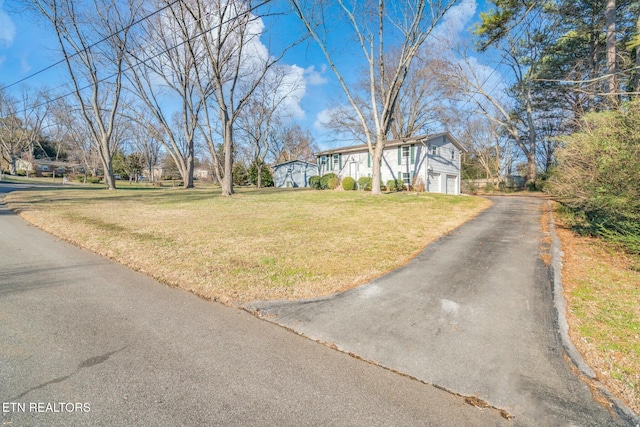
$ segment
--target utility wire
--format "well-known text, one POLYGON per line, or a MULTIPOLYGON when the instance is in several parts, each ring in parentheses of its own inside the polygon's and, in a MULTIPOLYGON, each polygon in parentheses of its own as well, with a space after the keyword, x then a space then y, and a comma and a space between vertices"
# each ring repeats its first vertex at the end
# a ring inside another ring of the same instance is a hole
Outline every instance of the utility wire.
MULTIPOLYGON (((227 20, 216 24, 205 30, 187 39, 156 54, 143 60, 138 59, 136 56, 132 55, 138 62, 130 66, 123 68, 120 72, 124 73, 147 62, 183 45, 212 31, 238 18, 251 13, 258 8, 269 2, 269 0, 265 0, 257 5, 256 5, 236 16, 228 18, 227 20)), ((100 79, 95 82, 87 84, 75 90, 48 100, 34 106, 16 112, 16 114, 25 112, 31 109, 35 109, 55 102, 59 100, 75 94, 91 87, 97 84, 102 83, 118 75, 118 72, 117 72, 100 79)), ((176 0, 175 2, 182 0, 176 0)))
POLYGON ((116 32, 110 34, 88 46, 80 50, 75 52, 67 57, 45 67, 15 82, 0 88, 0 91, 10 88, 16 85, 34 77, 57 66, 74 57, 104 42, 126 30, 130 29, 131 27, 140 23, 148 19, 181 1, 182 0, 173 0, 172 2, 159 9, 158 9, 153 12, 122 28, 116 32))

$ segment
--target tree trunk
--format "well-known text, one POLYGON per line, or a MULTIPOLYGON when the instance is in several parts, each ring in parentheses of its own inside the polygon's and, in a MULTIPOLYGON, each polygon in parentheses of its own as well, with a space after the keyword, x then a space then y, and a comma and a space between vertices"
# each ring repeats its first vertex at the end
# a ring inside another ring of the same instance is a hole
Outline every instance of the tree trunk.
MULTIPOLYGON (((635 64, 636 66, 634 82, 634 92, 640 92, 640 44, 635 48, 636 58, 635 64)), ((637 19, 636 28, 636 33, 640 35, 640 14, 637 19)))
POLYGON ((8 163, 9 169, 9 173, 14 176, 17 174, 16 159, 15 155, 12 153, 10 153, 10 158, 8 163))
POLYGON ((257 188, 260 189, 262 185, 262 176, 261 178, 262 170, 262 165, 260 162, 256 162, 257 178, 257 188))
POLYGON ((607 71, 609 75, 607 82, 607 89, 610 106, 611 108, 615 108, 618 104, 619 97, 616 95, 617 89, 617 78, 616 74, 617 70, 616 45, 616 4, 615 0, 607 0, 606 5, 605 17, 606 19, 606 41, 607 63, 607 71))
POLYGON ((233 146, 232 123, 227 117, 224 124, 224 174, 222 182, 222 196, 230 196, 234 194, 232 168, 233 170, 233 146))
POLYGON ((382 184, 381 179, 381 167, 384 147, 381 141, 376 141, 376 146, 374 147, 372 159, 372 183, 371 194, 376 195, 381 195, 382 193, 381 188, 382 184))
POLYGON ((183 184, 185 189, 190 188, 194 188, 194 178, 193 180, 194 172, 194 161, 195 157, 194 146, 193 140, 188 146, 188 154, 186 160, 186 177, 183 177, 183 184))
POLYGON ((530 88, 527 92, 527 118, 529 141, 529 146, 527 152, 527 162, 528 170, 526 180, 527 185, 535 185, 537 177, 536 152, 537 144, 537 137, 536 126, 533 113, 532 98, 530 88))
POLYGON ((107 190, 115 190, 116 186, 112 162, 112 156, 108 148, 109 146, 108 137, 104 136, 99 146, 99 156, 102 163, 103 168, 104 182, 107 190))

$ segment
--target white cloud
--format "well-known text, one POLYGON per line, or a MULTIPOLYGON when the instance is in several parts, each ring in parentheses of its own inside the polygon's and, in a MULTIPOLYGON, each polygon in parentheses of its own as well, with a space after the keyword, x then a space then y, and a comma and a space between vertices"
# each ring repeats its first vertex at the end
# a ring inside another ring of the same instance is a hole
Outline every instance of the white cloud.
POLYGON ((477 6, 476 0, 463 0, 461 3, 451 8, 445 15, 433 31, 432 35, 435 39, 454 43, 457 42, 461 34, 468 29, 469 25, 473 18, 476 12, 477 6))
MULTIPOLYGON (((458 63, 462 70, 466 73, 473 85, 481 89, 491 96, 497 99, 501 98, 507 88, 504 78, 500 70, 489 65, 482 64, 477 57, 469 57, 466 61, 458 60, 458 63)), ((482 103, 484 99, 481 95, 474 95, 480 98, 479 103, 482 103)))
POLYGON ((3 2, 4 1, 0 0, 0 45, 11 46, 14 40, 16 32, 16 28, 15 25, 7 13, 3 9, 2 11, 3 2))
POLYGON ((313 65, 304 70, 305 77, 306 75, 306 80, 309 85, 322 85, 328 82, 328 78, 324 76, 327 69, 326 65, 322 65, 319 71, 315 69, 315 65, 313 65))
POLYGON ((277 88, 279 97, 284 97, 282 108, 283 113, 293 119, 304 119, 305 113, 301 106, 301 101, 306 93, 306 81, 304 77, 305 70, 296 65, 284 65, 281 68, 285 73, 277 88))
POLYGON ((30 72, 32 68, 28 61, 27 56, 25 55, 23 55, 20 62, 21 67, 21 71, 26 74, 26 73, 30 72))
POLYGON ((317 113, 315 121, 313 127, 318 130, 326 130, 330 129, 330 124, 336 114, 343 112, 349 107, 344 105, 333 107, 325 109, 317 113))

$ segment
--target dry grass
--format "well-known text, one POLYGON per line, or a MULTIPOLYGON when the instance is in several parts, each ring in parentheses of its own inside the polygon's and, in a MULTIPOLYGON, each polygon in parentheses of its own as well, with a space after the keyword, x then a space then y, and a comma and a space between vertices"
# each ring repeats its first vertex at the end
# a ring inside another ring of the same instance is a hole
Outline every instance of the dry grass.
POLYGON ((597 239, 576 235, 560 223, 557 229, 564 253, 562 277, 568 308, 567 316, 572 340, 587 362, 596 373, 600 381, 637 413, 640 413, 640 257, 627 255, 614 246, 597 239))
POLYGON ((245 191, 231 198, 223 198, 209 189, 180 190, 152 188, 114 191, 69 189, 12 193, 5 200, 8 206, 39 227, 77 245, 107 256, 173 286, 184 288, 204 297, 230 303, 264 299, 292 299, 322 296, 353 287, 405 263, 429 243, 452 230, 490 205, 486 199, 440 195, 399 193, 375 197, 359 192, 261 190, 245 191))

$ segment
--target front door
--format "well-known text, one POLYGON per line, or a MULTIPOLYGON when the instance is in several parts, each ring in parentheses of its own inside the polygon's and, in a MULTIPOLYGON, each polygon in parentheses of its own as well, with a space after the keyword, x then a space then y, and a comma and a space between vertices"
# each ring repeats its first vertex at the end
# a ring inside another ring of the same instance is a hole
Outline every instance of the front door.
POLYGON ((349 164, 349 176, 353 178, 356 182, 358 179, 358 175, 357 177, 358 171, 358 163, 355 161, 351 161, 349 164))

